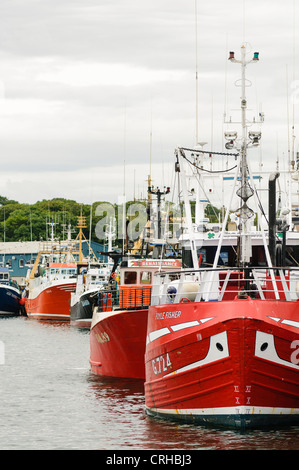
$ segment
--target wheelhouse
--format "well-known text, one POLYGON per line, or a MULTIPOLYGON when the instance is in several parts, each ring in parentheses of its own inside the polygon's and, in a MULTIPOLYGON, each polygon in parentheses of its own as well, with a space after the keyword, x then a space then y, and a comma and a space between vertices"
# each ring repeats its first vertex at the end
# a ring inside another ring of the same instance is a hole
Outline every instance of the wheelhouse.
POLYGON ((77 273, 76 263, 51 263, 47 269, 46 270, 46 277, 50 279, 61 278, 59 279, 64 278, 76 277, 77 273))

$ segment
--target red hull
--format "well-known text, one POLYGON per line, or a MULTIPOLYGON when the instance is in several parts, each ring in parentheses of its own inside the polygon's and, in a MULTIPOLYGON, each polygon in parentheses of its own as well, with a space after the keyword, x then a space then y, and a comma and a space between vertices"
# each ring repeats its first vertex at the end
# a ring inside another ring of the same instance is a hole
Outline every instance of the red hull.
POLYGON ((71 293, 75 291, 76 285, 76 281, 70 281, 72 282, 57 283, 43 289, 35 296, 34 293, 34 288, 26 300, 26 311, 29 318, 41 320, 66 321, 70 321, 70 303, 71 293))
POLYGON ((91 369, 95 374, 103 376, 128 378, 145 380, 145 368, 144 359, 146 340, 147 323, 148 309, 138 310, 116 311, 94 313, 93 319, 90 331, 90 361, 91 369))
POLYGON ((170 304, 150 307, 148 319, 148 336, 146 354, 146 373, 145 394, 146 406, 148 414, 194 422, 217 424, 241 428, 280 424, 299 424, 299 302, 265 301, 248 299, 232 301, 170 304))

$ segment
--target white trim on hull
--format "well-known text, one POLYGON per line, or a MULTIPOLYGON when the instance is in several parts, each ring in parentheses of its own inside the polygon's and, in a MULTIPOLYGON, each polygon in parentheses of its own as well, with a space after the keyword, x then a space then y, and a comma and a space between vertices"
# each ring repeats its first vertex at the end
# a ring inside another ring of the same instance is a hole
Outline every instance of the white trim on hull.
POLYGON ((240 406, 238 407, 227 407, 200 409, 166 409, 150 408, 146 407, 146 413, 151 416, 186 422, 190 423, 218 425, 242 430, 246 429, 264 427, 275 425, 299 425, 299 409, 262 407, 256 406, 240 406))

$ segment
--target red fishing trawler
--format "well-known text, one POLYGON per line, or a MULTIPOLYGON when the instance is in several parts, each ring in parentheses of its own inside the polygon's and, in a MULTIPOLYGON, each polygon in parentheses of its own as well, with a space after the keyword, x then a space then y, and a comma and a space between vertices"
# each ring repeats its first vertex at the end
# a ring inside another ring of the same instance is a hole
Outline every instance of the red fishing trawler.
MULTIPOLYGON (((197 234, 189 217, 189 251, 183 246, 183 266, 188 261, 190 268, 174 272, 156 274, 153 283, 151 305, 149 309, 145 360, 146 364, 145 401, 147 414, 192 423, 216 425, 241 429, 299 424, 299 302, 298 233, 282 211, 277 220, 276 193, 272 191, 279 174, 271 174, 269 180, 269 211, 268 230, 264 230, 262 223, 258 230, 252 224, 254 212, 247 205, 248 199, 253 195, 258 209, 261 205, 255 190, 254 180, 247 158, 247 149, 257 144, 260 138, 260 132, 251 130, 248 140, 247 131, 245 84, 245 68, 250 61, 246 61, 246 48, 242 45, 240 62, 235 59, 234 53, 230 53, 230 60, 242 64, 242 93, 241 102, 242 124, 242 138, 237 142, 236 133, 227 134, 228 138, 227 149, 236 147, 239 151, 233 185, 232 198, 238 183, 240 187, 236 193, 242 202, 238 212, 238 230, 232 235, 226 234, 231 204, 228 206, 216 246, 197 244, 197 234), (213 264, 208 264, 208 254, 213 251, 213 264), (228 237, 236 239, 236 243, 228 243, 228 237)), ((178 148, 176 154, 177 158, 176 169, 184 176, 184 164, 192 162, 186 155, 188 149, 178 148)), ((185 205, 189 204, 186 183, 182 183, 185 205)), ((192 167, 199 177, 203 166, 193 162, 192 167)), ((253 61, 258 62, 258 53, 254 53, 253 61)), ((198 158, 204 153, 197 149, 198 158)))
POLYGON ((156 276, 161 279, 153 289, 153 305, 149 308, 146 354, 146 374, 145 395, 147 412, 151 415, 207 424, 216 424, 240 428, 284 424, 299 424, 299 312, 298 292, 295 287, 299 277, 299 269, 280 269, 278 276, 271 277, 272 270, 267 269, 266 277, 259 277, 253 268, 248 272, 248 278, 244 277, 244 270, 229 269, 225 271, 211 268, 181 272, 177 272, 176 294, 168 274, 156 276), (203 287, 211 284, 211 275, 215 290, 210 298, 211 291, 203 287), (166 294, 158 294, 164 285, 166 294))
POLYGON ((76 263, 65 263, 52 263, 44 269, 44 274, 30 280, 30 287, 25 305, 28 317, 40 320, 67 321, 70 319, 70 301, 71 293, 75 291, 76 285, 76 277, 77 267, 76 263))
POLYGON ((98 298, 98 305, 94 308, 90 332, 90 362, 91 370, 96 374, 101 376, 118 377, 145 380, 145 368, 144 359, 146 339, 148 307, 150 303, 152 279, 154 272, 177 269, 181 266, 181 261, 177 259, 130 259, 121 261, 119 272, 119 286, 115 289, 107 289, 99 291, 98 298))
POLYGON ((54 223, 50 224, 52 228, 51 236, 51 240, 45 243, 38 254, 32 269, 28 272, 26 291, 25 307, 28 318, 40 320, 65 321, 70 321, 70 304, 71 294, 76 290, 77 274, 77 262, 82 263, 82 230, 85 226, 85 217, 81 215, 78 219, 78 224, 79 232, 75 240, 71 240, 71 230, 69 225, 67 241, 58 241, 54 239, 54 223))

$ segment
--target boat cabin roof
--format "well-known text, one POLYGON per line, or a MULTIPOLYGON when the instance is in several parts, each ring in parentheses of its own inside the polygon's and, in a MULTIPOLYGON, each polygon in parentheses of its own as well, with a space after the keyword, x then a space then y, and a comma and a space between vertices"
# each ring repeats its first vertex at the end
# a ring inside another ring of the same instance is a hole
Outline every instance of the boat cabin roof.
POLYGON ((66 268, 72 268, 76 269, 76 263, 50 263, 49 268, 59 268, 57 269, 66 268))
POLYGON ((142 259, 134 259, 128 261, 126 266, 121 266, 120 273, 120 285, 141 285, 152 284, 152 275, 161 270, 164 271, 168 269, 172 270, 176 269, 180 269, 182 264, 180 259, 170 259, 168 260, 164 259, 160 260, 142 259))

